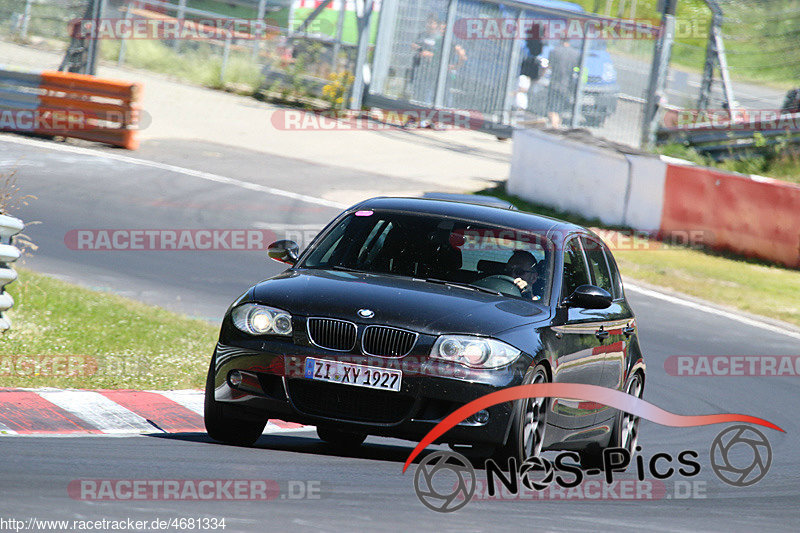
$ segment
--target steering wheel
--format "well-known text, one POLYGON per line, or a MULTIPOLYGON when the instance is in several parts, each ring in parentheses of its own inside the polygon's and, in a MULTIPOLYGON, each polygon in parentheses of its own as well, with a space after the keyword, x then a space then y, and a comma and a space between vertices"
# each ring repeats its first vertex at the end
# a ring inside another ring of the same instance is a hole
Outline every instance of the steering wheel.
POLYGON ((513 277, 506 275, 491 275, 474 282, 474 284, 494 290, 506 294, 511 295, 522 296, 522 293, 519 287, 517 286, 513 277))

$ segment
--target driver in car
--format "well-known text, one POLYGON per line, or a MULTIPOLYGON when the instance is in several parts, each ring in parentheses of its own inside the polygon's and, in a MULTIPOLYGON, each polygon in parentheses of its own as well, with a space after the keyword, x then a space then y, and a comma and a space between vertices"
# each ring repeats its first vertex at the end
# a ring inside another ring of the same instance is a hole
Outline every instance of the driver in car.
POLYGON ((544 280, 540 278, 536 260, 532 253, 524 250, 516 250, 509 259, 506 265, 506 271, 510 277, 514 278, 514 283, 520 290, 523 297, 530 298, 534 300, 540 300, 543 294, 544 280))

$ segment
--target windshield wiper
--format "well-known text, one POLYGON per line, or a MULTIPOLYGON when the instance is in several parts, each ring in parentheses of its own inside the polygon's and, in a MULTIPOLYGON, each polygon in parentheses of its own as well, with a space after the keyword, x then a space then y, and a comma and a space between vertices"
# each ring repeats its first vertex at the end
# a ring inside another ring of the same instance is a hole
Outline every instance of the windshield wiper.
POLYGON ((319 268, 324 268, 330 270, 361 273, 369 273, 362 270, 357 269, 340 265, 331 265, 333 266, 321 267, 319 268))
POLYGON ((469 290, 477 291, 500 296, 504 296, 504 294, 498 291, 472 284, 449 281, 435 278, 425 278, 424 281, 430 283, 439 284, 461 288, 469 290))

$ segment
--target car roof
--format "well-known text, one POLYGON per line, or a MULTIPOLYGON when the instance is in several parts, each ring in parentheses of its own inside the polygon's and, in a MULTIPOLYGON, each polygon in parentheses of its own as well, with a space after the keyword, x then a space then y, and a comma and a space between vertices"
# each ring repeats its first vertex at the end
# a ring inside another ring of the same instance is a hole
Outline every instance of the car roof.
POLYGON ((453 201, 471 204, 482 205, 511 209, 518 209, 512 203, 497 197, 481 195, 442 193, 431 192, 423 193, 423 198, 453 201))
POLYGON ((568 222, 519 210, 475 203, 429 198, 378 197, 363 201, 349 210, 365 210, 370 209, 400 211, 438 216, 464 219, 486 224, 534 232, 545 235, 556 231, 562 238, 574 232, 589 233, 586 229, 568 222))

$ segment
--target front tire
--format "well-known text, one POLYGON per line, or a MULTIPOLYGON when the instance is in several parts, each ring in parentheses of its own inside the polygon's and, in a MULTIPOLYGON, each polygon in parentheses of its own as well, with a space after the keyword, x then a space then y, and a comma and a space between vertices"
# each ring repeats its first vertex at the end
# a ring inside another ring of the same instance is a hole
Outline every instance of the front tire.
MULTIPOLYGON (((538 397, 520 399, 515 402, 512 427, 505 445, 499 449, 496 459, 504 465, 509 457, 514 457, 519 465, 530 457, 535 457, 541 454, 543 446, 548 412, 550 408, 550 398, 538 397)), ((542 364, 528 370, 522 384, 532 384, 545 383, 549 381, 547 370, 542 364)))
POLYGON ((229 409, 215 400, 215 380, 214 363, 213 359, 207 377, 205 392, 204 411, 204 421, 208 435, 214 440, 228 444, 240 446, 252 446, 261 436, 269 418, 251 420, 230 416, 229 409))

